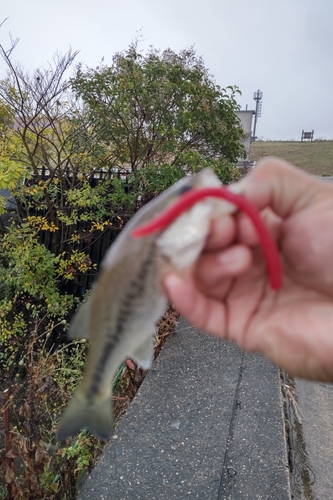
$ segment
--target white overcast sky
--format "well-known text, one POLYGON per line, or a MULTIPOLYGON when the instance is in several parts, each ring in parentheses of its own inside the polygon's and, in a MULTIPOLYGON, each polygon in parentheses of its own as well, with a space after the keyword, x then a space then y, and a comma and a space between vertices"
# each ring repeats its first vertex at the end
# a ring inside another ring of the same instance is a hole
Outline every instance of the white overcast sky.
MULTIPOLYGON (((177 52, 192 45, 220 86, 237 85, 242 92, 239 102, 244 109, 247 103, 250 109, 254 107, 253 92, 259 89, 263 92, 262 115, 258 120, 257 135, 269 139, 299 139, 302 130, 315 130, 315 137, 333 138, 333 0, 93 0, 0 0, 0 22, 8 17, 0 32, 0 42, 5 47, 9 47, 9 33, 21 39, 12 56, 27 69, 34 69, 47 64, 57 50, 64 52, 71 46, 73 50, 81 50, 77 60, 94 68, 104 56, 106 63, 111 62, 113 53, 126 49, 140 29, 142 40, 140 46, 143 50, 150 45, 162 49, 169 47, 177 52)), ((0 78, 5 77, 5 64, 0 60, 0 78)))

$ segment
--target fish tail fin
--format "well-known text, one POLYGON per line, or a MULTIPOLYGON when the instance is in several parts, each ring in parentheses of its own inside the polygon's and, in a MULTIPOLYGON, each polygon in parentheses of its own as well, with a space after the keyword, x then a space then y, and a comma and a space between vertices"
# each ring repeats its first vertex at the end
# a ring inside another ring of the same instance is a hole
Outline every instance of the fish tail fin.
POLYGON ((76 433, 81 429, 87 427, 95 435, 101 439, 107 440, 112 432, 113 422, 112 403, 109 396, 99 401, 95 399, 91 401, 82 398, 76 393, 75 393, 66 410, 60 422, 57 433, 57 437, 59 441, 62 441, 68 437, 76 433))

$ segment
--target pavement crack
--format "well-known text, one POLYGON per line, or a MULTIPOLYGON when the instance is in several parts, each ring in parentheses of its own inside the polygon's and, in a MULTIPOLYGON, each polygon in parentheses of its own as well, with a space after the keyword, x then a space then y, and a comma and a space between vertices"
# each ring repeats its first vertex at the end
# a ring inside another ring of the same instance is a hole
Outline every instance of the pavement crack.
POLYGON ((315 482, 315 473, 310 463, 307 451, 303 432, 302 415, 299 408, 295 391, 295 380, 285 372, 281 371, 281 386, 283 398, 283 402, 285 421, 285 429, 288 457, 288 462, 290 478, 291 496, 292 500, 316 500, 313 490, 313 486, 315 482))

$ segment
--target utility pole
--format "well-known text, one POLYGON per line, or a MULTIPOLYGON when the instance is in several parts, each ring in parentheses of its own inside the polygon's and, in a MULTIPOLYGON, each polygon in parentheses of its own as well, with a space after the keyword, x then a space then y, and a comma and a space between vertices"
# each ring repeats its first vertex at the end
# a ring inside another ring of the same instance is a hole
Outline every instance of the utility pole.
POLYGON ((252 142, 256 140, 256 131, 257 119, 261 116, 262 104, 262 97, 263 93, 259 90, 256 92, 254 92, 254 97, 253 97, 256 102, 256 108, 255 113, 254 126, 252 139, 251 143, 252 142))

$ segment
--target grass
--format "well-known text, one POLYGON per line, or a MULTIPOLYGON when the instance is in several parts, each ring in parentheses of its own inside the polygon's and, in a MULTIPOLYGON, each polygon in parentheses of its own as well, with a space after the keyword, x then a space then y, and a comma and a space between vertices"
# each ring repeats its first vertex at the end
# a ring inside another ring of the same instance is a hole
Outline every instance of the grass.
POLYGON ((314 175, 328 175, 333 176, 333 140, 327 141, 321 141, 305 142, 295 141, 256 141, 251 144, 251 160, 256 161, 265 156, 275 156, 283 159, 314 175))

